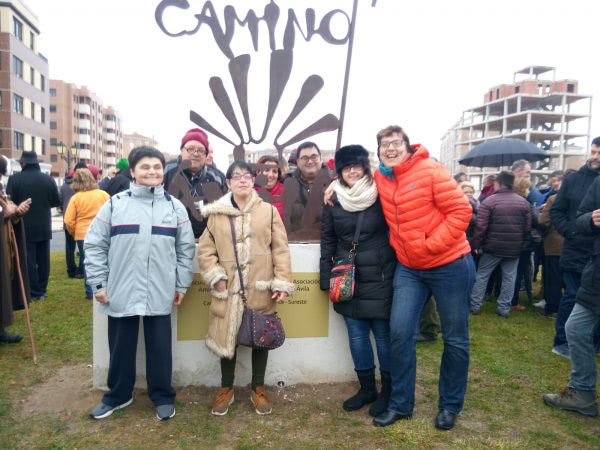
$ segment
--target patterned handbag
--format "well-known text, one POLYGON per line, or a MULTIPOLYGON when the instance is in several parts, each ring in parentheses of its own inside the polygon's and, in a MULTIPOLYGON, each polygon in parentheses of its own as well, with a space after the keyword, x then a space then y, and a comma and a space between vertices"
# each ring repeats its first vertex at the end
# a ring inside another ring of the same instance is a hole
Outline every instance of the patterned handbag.
POLYGON ((233 218, 229 218, 231 229, 233 246, 236 259, 237 269, 240 282, 241 295, 244 305, 244 309, 242 319, 237 337, 237 344, 253 348, 260 348, 275 349, 281 346, 285 340, 285 332, 281 320, 276 312, 270 315, 262 314, 247 307, 247 299, 243 283, 243 278, 241 270, 236 246, 235 229, 233 218))
POLYGON ((333 266, 331 270, 330 280, 329 297, 332 303, 337 303, 349 301, 353 298, 355 287, 355 266, 354 261, 358 245, 358 240, 365 211, 361 211, 359 214, 351 249, 349 251, 347 256, 339 257, 333 260, 333 266))

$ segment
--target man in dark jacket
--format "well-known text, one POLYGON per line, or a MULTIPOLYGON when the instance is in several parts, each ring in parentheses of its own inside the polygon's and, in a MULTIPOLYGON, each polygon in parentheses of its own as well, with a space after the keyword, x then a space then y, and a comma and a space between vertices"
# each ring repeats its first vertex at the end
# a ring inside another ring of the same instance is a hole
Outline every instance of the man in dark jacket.
POLYGON ((7 186, 7 192, 15 203, 19 204, 26 199, 31 198, 31 207, 24 219, 26 238, 28 266, 31 296, 33 300, 47 297, 47 289, 50 267, 50 241, 52 237, 51 226, 51 208, 61 206, 57 185, 50 176, 41 172, 37 155, 34 151, 24 151, 20 160, 22 171, 10 177, 7 186))
POLYGON ((600 172, 600 137, 596 137, 592 142, 590 154, 586 163, 578 171, 567 176, 563 182, 550 212, 552 224, 565 239, 560 260, 560 266, 563 272, 563 281, 565 288, 560 301, 555 325, 556 331, 552 352, 569 359, 569 351, 565 329, 565 325, 574 306, 576 294, 581 284, 581 274, 590 257, 593 246, 594 239, 578 232, 575 224, 577 212, 581 202, 590 187, 600 172))
POLYGON ((285 211, 284 216, 284 223, 290 241, 311 241, 320 239, 320 227, 323 202, 323 191, 331 182, 330 170, 322 163, 321 152, 317 144, 308 141, 299 145, 296 152, 297 170, 287 175, 284 185, 285 189, 284 198, 285 211))
POLYGON ((124 159, 119 160, 116 166, 119 170, 115 176, 108 182, 103 190, 105 190, 111 197, 125 190, 129 189, 132 178, 129 167, 127 159, 123 158, 124 159))
POLYGON ((600 179, 596 178, 580 205, 576 222, 576 230, 583 236, 589 236, 592 240, 591 255, 581 275, 581 284, 576 296, 576 302, 565 325, 572 367, 570 381, 566 389, 561 394, 546 394, 543 398, 547 405, 571 411, 575 411, 588 416, 598 416, 598 406, 596 400, 596 387, 597 377, 594 338, 594 331, 600 324, 600 179))
POLYGON ((195 238, 198 239, 206 227, 207 220, 199 213, 199 206, 204 203, 212 202, 227 192, 225 177, 218 169, 206 163, 209 145, 207 134, 199 128, 189 129, 182 139, 180 147, 181 152, 177 166, 166 170, 164 185, 166 190, 172 194, 186 206, 191 223, 195 238))
POLYGON ((496 267, 500 264, 502 271, 502 282, 500 295, 497 300, 498 304, 497 313, 503 317, 508 317, 512 300, 519 258, 525 239, 531 228, 531 208, 527 200, 512 191, 515 176, 511 172, 503 171, 497 177, 495 183, 495 193, 482 203, 478 211, 472 245, 474 249, 483 251, 479 263, 476 279, 471 295, 471 313, 479 314, 489 278, 496 267))

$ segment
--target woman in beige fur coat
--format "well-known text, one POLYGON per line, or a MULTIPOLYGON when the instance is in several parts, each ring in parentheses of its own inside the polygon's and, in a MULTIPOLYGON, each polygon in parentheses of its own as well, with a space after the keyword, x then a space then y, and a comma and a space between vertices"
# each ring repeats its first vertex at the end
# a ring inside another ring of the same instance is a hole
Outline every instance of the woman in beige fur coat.
MULTIPOLYGON (((243 313, 243 303, 229 217, 233 217, 236 239, 236 244, 248 307, 264 314, 273 314, 276 303, 282 303, 294 290, 291 274, 291 264, 287 238, 283 223, 275 207, 263 201, 254 190, 254 177, 251 167, 243 161, 236 161, 229 167, 226 177, 230 192, 216 202, 204 206, 201 211, 208 220, 206 229, 199 240, 198 261, 204 282, 212 288, 212 300, 209 312, 209 324, 206 345, 221 358, 222 387, 218 392, 213 403, 212 415, 225 415, 234 400, 233 384, 236 359, 236 348, 237 336, 243 313)), ((251 402, 256 412, 262 415, 271 413, 272 407, 264 389, 264 379, 268 356, 268 349, 252 349, 252 383, 251 402)))

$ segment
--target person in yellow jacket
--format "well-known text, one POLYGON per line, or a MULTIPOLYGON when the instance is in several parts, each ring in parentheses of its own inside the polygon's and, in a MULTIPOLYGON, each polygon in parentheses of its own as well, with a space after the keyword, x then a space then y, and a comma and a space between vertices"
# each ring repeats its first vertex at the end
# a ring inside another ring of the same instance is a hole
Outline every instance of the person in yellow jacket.
MULTIPOLYGON (((72 188, 75 193, 69 203, 64 216, 64 222, 68 233, 72 235, 77 244, 79 253, 81 257, 82 265, 84 264, 84 239, 89 226, 104 203, 110 199, 110 196, 104 191, 99 188, 95 178, 88 169, 78 169, 75 173, 72 188)), ((88 299, 92 299, 92 290, 87 282, 84 267, 81 268, 84 274, 84 282, 86 297, 88 299)))

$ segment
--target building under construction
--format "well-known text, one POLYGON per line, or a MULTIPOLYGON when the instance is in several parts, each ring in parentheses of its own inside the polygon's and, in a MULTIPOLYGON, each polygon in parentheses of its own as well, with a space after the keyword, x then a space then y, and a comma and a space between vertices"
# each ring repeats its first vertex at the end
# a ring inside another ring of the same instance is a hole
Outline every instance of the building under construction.
POLYGON ((513 83, 494 86, 485 93, 483 105, 464 111, 460 119, 443 137, 440 154, 442 163, 453 173, 461 171, 466 172, 476 187, 480 186, 482 175, 498 172, 499 168, 487 168, 467 167, 460 165, 458 161, 475 146, 489 140, 508 137, 526 140, 535 144, 547 152, 552 157, 533 165, 534 182, 544 181, 553 170, 581 167, 589 148, 592 107, 592 96, 578 94, 578 81, 569 79, 556 80, 556 68, 544 66, 530 66, 514 73, 513 83))

